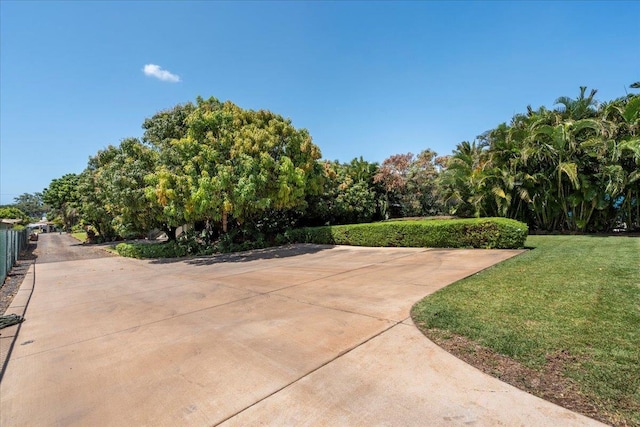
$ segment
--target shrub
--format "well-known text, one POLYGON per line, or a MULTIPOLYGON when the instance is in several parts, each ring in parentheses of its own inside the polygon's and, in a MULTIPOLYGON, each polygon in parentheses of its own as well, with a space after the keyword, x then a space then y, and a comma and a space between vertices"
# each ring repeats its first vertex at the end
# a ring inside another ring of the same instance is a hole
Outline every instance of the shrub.
MULTIPOLYGON (((470 219, 395 221, 388 221, 376 223, 300 228, 290 230, 275 237, 271 244, 300 243, 335 244, 380 247, 426 247, 459 248, 522 248, 528 233, 526 224, 513 220, 501 218, 483 218, 481 219, 470 219)), ((193 255, 207 255, 216 252, 242 251, 267 247, 271 243, 259 238, 254 241, 246 240, 236 244, 234 232, 230 232, 210 246, 192 236, 165 243, 120 243, 115 248, 116 252, 122 256, 136 258, 172 258, 193 255)))
POLYGON ((526 224, 513 220, 502 218, 480 218, 474 219, 396 221, 362 224, 316 227, 303 228, 287 231, 286 236, 290 242, 299 242, 325 244, 336 244, 360 246, 387 247, 425 247, 458 248, 488 248, 507 249, 523 247, 528 233, 528 228, 526 224))
POLYGON ((85 232, 87 227, 83 225, 79 224, 76 224, 71 227, 71 233, 76 233, 85 232))
POLYGON ((189 254, 187 248, 179 245, 174 241, 170 242, 162 243, 121 243, 116 245, 115 249, 118 254, 125 257, 138 258, 169 258, 182 257, 189 254))

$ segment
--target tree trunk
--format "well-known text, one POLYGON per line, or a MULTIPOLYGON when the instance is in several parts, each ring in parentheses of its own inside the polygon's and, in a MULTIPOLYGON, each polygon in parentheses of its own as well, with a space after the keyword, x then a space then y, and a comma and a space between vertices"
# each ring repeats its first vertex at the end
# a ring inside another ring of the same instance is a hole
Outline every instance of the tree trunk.
POLYGON ((162 229, 166 234, 168 238, 168 241, 177 241, 176 234, 177 227, 168 226, 164 226, 162 229))
POLYGON ((228 227, 228 213, 225 211, 224 210, 222 216, 222 220, 223 232, 226 233, 227 233, 228 227))

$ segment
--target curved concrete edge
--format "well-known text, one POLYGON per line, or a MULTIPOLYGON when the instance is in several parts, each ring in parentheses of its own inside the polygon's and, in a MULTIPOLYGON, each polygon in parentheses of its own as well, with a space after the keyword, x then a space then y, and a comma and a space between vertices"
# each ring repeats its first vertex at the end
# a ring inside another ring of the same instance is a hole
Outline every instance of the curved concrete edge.
MULTIPOLYGON (((29 268, 18 290, 6 312, 8 314, 17 314, 26 319, 25 315, 35 287, 35 261, 29 268)), ((0 381, 2 381, 14 346, 23 323, 20 323, 0 330, 0 381)))
POLYGON ((222 426, 274 425, 326 426, 347 425, 467 426, 471 425, 490 426, 539 426, 560 425, 569 427, 600 426, 604 424, 534 396, 507 384, 476 369, 447 352, 428 339, 413 325, 400 323, 278 392, 231 417, 222 426))

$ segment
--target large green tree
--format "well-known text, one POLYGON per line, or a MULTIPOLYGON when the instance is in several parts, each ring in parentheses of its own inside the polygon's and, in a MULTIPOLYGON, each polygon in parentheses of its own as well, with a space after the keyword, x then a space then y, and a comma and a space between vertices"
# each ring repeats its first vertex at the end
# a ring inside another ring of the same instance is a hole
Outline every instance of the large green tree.
POLYGON ((28 215, 30 218, 39 220, 49 210, 49 207, 45 205, 42 199, 42 193, 37 192, 32 194, 30 193, 24 193, 14 198, 14 202, 12 206, 16 207, 28 215))
POLYGON ((80 209, 80 195, 78 191, 79 175, 70 173, 52 180, 47 189, 43 190, 42 197, 44 202, 51 207, 53 216, 58 216, 65 230, 70 231, 73 226, 78 223, 80 217, 79 207, 80 209))
POLYGON ((194 104, 189 102, 184 104, 179 104, 169 109, 163 110, 144 120, 142 127, 144 129, 143 142, 150 145, 159 150, 169 147, 171 141, 185 137, 188 129, 188 125, 186 121, 189 116, 196 108, 194 104))
POLYGON ((203 222, 223 232, 259 218, 267 211, 280 212, 305 207, 305 195, 320 191, 320 167, 317 162, 321 153, 305 129, 295 129, 290 120, 266 110, 245 110, 228 101, 223 103, 214 98, 206 99, 198 98, 194 109, 185 120, 186 135, 163 142, 160 150, 158 168, 146 178, 148 185, 146 193, 149 200, 163 207, 163 215, 175 226, 187 223, 203 222))
POLYGON ((302 221, 305 225, 343 224, 368 222, 384 217, 386 210, 386 204, 384 203, 382 187, 374 182, 374 177, 378 169, 378 164, 365 161, 361 156, 348 163, 341 163, 337 161, 323 161, 323 190, 321 194, 310 195, 307 199, 310 206, 306 212, 302 221))
POLYGON ((162 228, 169 232, 161 215, 161 208, 147 199, 145 195, 145 177, 155 171, 158 153, 135 138, 128 138, 121 141, 119 147, 110 146, 91 157, 87 168, 81 175, 80 188, 83 218, 86 223, 94 226, 103 239, 110 240, 118 236, 123 237, 141 235, 155 228, 162 228))

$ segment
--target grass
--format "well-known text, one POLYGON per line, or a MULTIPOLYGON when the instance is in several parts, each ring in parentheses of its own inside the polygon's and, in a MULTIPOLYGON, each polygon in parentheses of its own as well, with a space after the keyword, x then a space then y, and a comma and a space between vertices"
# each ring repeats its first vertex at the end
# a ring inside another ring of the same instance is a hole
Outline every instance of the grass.
POLYGON ((73 232, 75 233, 71 233, 71 236, 81 242, 85 242, 87 239, 87 233, 85 232, 73 232))
POLYGON ((594 405, 606 421, 619 425, 640 425, 640 238, 616 236, 606 237, 582 236, 529 236, 527 246, 534 249, 441 290, 417 303, 411 312, 414 320, 428 336, 430 330, 464 336, 495 352, 509 357, 530 368, 542 370, 553 355, 566 354, 563 374, 578 386, 580 394, 594 405))

